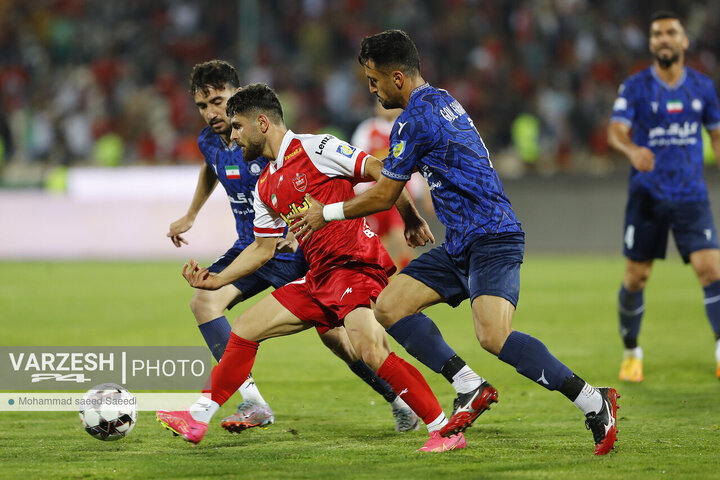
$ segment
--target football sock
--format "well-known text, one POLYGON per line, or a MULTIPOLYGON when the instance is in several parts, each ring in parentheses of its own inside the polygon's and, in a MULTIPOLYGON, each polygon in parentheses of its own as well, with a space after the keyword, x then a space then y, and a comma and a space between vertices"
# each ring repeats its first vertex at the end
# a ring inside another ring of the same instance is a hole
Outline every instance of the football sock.
POLYGON ((719 280, 703 288, 704 292, 704 303, 708 319, 715 334, 716 339, 720 338, 720 280, 719 280))
POLYGON ((558 390, 565 379, 573 375, 571 370, 551 354, 543 343, 534 337, 514 330, 508 337, 499 354, 498 358, 516 368, 516 371, 549 390, 558 390))
POLYGON ((589 384, 584 382, 583 388, 573 401, 574 405, 586 415, 589 413, 596 413, 600 411, 602 407, 602 397, 598 390, 589 384))
POLYGON ((439 430, 447 424, 448 420, 444 413, 441 413, 436 419, 431 422, 426 424, 429 433, 434 431, 439 430))
POLYGON ((467 393, 471 392, 480 386, 484 381, 484 379, 476 374, 469 366, 465 365, 461 370, 452 377, 452 385, 455 389, 457 393, 467 393))
POLYGON ((220 405, 223 405, 234 392, 237 389, 242 385, 249 375, 253 365, 257 352, 258 346, 258 342, 250 341, 244 339, 231 332, 230 337, 222 360, 213 369, 212 373, 211 394, 211 398, 220 405))
POLYGON ((715 351, 716 361, 718 363, 720 363, 720 339, 716 341, 716 353, 715 351))
POLYGON ((423 421, 427 425, 437 420, 443 412, 436 398, 425 380, 417 369, 393 353, 392 352, 378 370, 377 375, 385 380, 393 389, 423 421))
MULTIPOLYGON (((626 349, 631 349, 637 347, 637 340, 640 330, 642 317, 644 312, 643 290, 636 292, 630 292, 622 284, 618 297, 618 304, 620 333, 626 349)), ((720 304, 717 305, 720 309, 720 304)))
POLYGON ((231 328, 225 316, 221 316, 209 322, 198 325, 199 329, 205 340, 214 358, 219 362, 224 352, 230 336, 231 328))
POLYGON ((238 390, 242 397, 244 401, 254 402, 267 405, 267 403, 264 399, 260 393, 258 388, 254 381, 252 375, 250 374, 245 381, 238 390))
POLYGON ((220 405, 209 398, 205 396, 201 396, 189 409, 191 416, 197 421, 205 423, 209 423, 213 415, 217 412, 220 407, 220 405))
POLYGON ((348 365, 351 371, 359 377, 379 394, 388 402, 392 402, 397 398, 397 394, 392 389, 389 384, 382 379, 378 377, 376 373, 362 360, 357 361, 348 365))
POLYGON ((624 359, 630 357, 636 358, 642 361, 643 357, 643 352, 641 347, 637 345, 637 347, 629 349, 626 348, 624 351, 624 355, 623 357, 624 359))
POLYGON ((456 354, 446 343, 439 330, 432 320, 423 313, 417 313, 403 318, 387 329, 388 333, 413 356, 436 373, 440 373, 446 362, 456 354))

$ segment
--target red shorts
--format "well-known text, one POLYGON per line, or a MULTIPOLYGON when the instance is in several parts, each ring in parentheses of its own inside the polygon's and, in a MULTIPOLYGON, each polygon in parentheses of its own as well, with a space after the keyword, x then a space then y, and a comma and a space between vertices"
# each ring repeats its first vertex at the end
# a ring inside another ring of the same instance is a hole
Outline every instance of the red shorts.
POLYGON ((371 229, 380 237, 387 235, 392 228, 398 226, 404 229, 404 223, 396 207, 394 205, 391 209, 374 214, 366 217, 366 220, 371 229))
POLYGON ((378 266, 371 266, 364 264, 347 264, 325 272, 316 277, 310 270, 302 279, 291 282, 271 293, 284 307, 301 320, 311 324, 322 334, 333 328, 343 325, 343 321, 347 314, 359 307, 370 307, 382 290, 389 282, 384 270, 378 266))

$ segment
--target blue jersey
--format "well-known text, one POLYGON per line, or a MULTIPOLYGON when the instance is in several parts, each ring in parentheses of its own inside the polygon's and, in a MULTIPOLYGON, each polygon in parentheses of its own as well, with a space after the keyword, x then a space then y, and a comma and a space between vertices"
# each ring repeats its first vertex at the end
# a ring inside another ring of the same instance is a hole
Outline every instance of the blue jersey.
POLYGON ((462 106, 446 91, 423 84, 411 93, 407 107, 397 119, 390 134, 390 153, 384 164, 383 175, 395 180, 407 181, 415 169, 422 173, 429 185, 436 214, 446 228, 446 248, 449 254, 456 256, 473 240, 491 234, 514 232, 522 232, 520 223, 516 217, 496 172, 489 158, 489 154, 472 121, 462 106))
POLYGON ((659 78, 654 67, 650 66, 627 79, 620 87, 618 96, 615 101, 610 122, 618 121, 626 124, 632 128, 632 139, 635 144, 651 149, 656 157, 654 171, 644 172, 631 168, 629 189, 631 193, 646 191, 655 199, 682 202, 705 201, 708 197, 703 175, 702 124, 709 130, 720 128, 720 110, 713 80, 686 66, 679 81, 672 87, 659 78))
MULTIPOLYGON (((233 247, 243 249, 255 240, 253 225, 255 213, 253 207, 253 198, 256 182, 268 162, 263 156, 248 163, 244 160, 241 149, 234 143, 228 145, 221 136, 213 132, 209 126, 202 130, 198 138, 198 145, 208 166, 212 168, 221 184, 226 191, 235 220, 238 237, 233 247)), ((291 260, 303 258, 299 251, 295 254, 277 254, 275 258, 291 260)))

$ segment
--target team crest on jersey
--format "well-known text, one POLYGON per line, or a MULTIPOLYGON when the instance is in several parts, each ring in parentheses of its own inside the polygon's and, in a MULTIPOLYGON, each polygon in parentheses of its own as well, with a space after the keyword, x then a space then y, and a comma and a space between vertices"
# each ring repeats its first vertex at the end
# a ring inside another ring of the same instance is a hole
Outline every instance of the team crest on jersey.
POLYGON ((691 101, 691 106, 694 111, 699 112, 702 110, 702 104, 701 100, 697 99, 693 99, 692 103, 691 101))
POLYGON ((400 157, 404 151, 406 143, 403 139, 392 146, 391 149, 392 155, 396 158, 400 158, 400 157))
POLYGON ((292 181, 294 188, 300 192, 304 192, 307 186, 307 179, 306 174, 304 174, 296 173, 295 179, 294 177, 292 181))
POLYGON ((255 161, 254 161, 249 164, 249 170, 252 175, 257 176, 261 173, 263 169, 260 163, 255 161))
POLYGON ((346 144, 342 144, 337 147, 337 153, 339 153, 351 159, 353 155, 356 149, 356 148, 346 144))

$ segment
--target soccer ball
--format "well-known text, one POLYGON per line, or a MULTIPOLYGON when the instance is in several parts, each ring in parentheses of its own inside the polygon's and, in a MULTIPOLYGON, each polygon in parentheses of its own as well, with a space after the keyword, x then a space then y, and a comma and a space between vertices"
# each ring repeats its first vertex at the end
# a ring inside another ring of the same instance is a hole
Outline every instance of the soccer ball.
POLYGON ((88 390, 81 400, 79 415, 82 424, 86 432, 99 440, 110 441, 121 439, 131 432, 135 425, 137 418, 137 407, 136 398, 126 389, 119 385, 111 383, 103 383, 95 386, 88 390))

